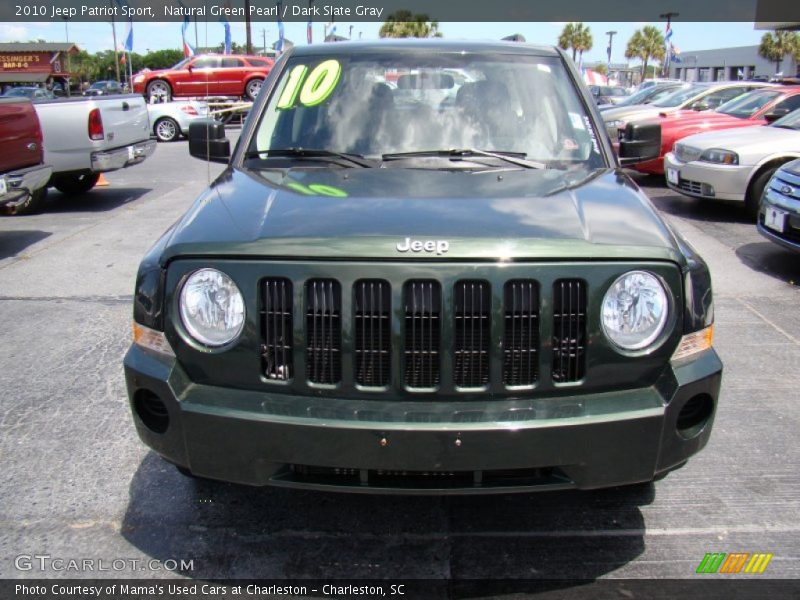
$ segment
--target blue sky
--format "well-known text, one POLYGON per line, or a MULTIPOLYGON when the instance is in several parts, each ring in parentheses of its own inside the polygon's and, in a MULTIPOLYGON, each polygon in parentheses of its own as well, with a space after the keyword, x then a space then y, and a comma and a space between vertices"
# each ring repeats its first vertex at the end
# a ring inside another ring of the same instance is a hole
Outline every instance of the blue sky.
MULTIPOLYGON (((754 23, 678 23, 673 24, 673 42, 683 53, 698 50, 757 44, 764 32, 754 29, 754 23)), ((445 37, 453 39, 497 39, 513 33, 522 33, 529 42, 551 44, 556 42, 564 23, 445 23, 439 25, 445 37)), ((151 50, 181 47, 180 23, 175 22, 134 23, 134 51, 141 53, 151 50)), ((648 23, 588 23, 594 36, 594 48, 583 57, 586 61, 605 60, 607 41, 606 31, 615 30, 612 58, 612 62, 624 62, 624 50, 627 40, 636 29, 648 23)), ((65 41, 65 23, 0 23, 0 41, 24 41, 41 38, 51 41, 65 41)), ((69 22, 69 40, 90 52, 113 48, 110 23, 69 22)), ((336 22, 337 34, 348 36, 352 24, 353 38, 376 39, 381 23, 354 23, 336 22)), ((200 46, 213 46, 223 42, 223 26, 216 21, 198 23, 200 46)), ((267 45, 277 39, 277 24, 273 22, 254 22, 252 26, 254 44, 261 45, 263 39, 262 30, 266 32, 267 45)), ((285 23, 285 37, 297 43, 306 43, 306 23, 285 23)), ((243 45, 245 38, 244 22, 232 23, 233 40, 243 45)), ((315 41, 321 41, 323 34, 323 22, 313 24, 315 41)), ((126 25, 117 23, 118 43, 122 38, 126 25)), ((190 43, 194 44, 194 30, 190 29, 190 43)), ((664 23, 650 23, 663 29, 664 23)))

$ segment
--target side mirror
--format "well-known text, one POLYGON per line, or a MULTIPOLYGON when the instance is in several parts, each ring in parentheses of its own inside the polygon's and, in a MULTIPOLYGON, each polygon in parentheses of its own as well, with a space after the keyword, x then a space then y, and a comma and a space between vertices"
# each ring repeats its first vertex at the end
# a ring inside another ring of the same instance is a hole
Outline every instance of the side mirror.
POLYGON ((692 105, 692 110, 699 111, 704 111, 709 109, 710 108, 709 104, 704 101, 698 101, 692 105))
POLYGON ((659 157, 661 149, 661 123, 644 123, 629 123, 626 128, 620 141, 618 154, 620 164, 624 166, 642 163, 659 157))
POLYGON ((223 163, 228 163, 231 154, 229 141, 225 136, 224 124, 215 121, 211 119, 201 119, 191 123, 189 129, 189 151, 191 156, 207 161, 223 163))
POLYGON ((786 115, 790 112, 788 108, 774 108, 762 117, 770 124, 786 115))

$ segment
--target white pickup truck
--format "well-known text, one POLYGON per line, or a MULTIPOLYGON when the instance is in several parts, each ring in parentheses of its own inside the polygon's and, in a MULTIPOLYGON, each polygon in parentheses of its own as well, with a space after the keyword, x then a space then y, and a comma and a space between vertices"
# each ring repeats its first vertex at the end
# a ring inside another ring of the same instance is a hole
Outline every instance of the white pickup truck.
POLYGON ((35 101, 34 105, 42 127, 45 163, 52 166, 53 172, 49 185, 66 194, 77 194, 89 191, 97 182, 100 174, 134 165, 143 161, 155 151, 156 142, 150 139, 150 127, 147 106, 142 96, 133 94, 104 97, 63 99, 35 101))

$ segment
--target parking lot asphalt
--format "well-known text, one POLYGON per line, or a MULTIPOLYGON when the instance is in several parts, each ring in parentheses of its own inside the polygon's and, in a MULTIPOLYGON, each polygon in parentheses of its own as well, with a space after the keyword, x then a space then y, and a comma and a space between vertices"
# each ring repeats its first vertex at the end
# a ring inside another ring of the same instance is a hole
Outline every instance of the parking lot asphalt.
POLYGON ((762 578, 800 578, 800 395, 794 375, 800 362, 800 258, 762 239, 737 204, 704 202, 678 196, 654 178, 638 178, 658 208, 690 240, 711 265, 716 299, 716 347, 726 366, 718 412, 710 445, 683 468, 655 484, 634 489, 450 498, 347 495, 246 487, 187 479, 138 442, 128 409, 121 362, 130 340, 132 290, 138 261, 162 231, 178 218, 221 167, 190 159, 186 142, 159 145, 156 154, 142 165, 108 175, 109 185, 72 200, 53 191, 46 211, 36 216, 0 218, 0 463, 0 577, 91 576, 98 573, 19 571, 13 557, 39 553, 63 558, 194 560, 191 571, 106 571, 108 577, 419 578, 691 578, 706 552, 766 552, 775 554, 762 578))

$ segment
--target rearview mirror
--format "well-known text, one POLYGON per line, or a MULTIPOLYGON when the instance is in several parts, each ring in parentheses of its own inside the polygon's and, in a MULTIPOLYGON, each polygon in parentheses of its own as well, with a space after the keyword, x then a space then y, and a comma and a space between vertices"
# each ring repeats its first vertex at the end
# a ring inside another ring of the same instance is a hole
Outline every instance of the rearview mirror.
POLYGON ((191 123, 189 129, 189 151, 191 156, 207 161, 223 163, 228 163, 230 156, 230 142, 225 136, 224 124, 215 121, 211 119, 201 119, 191 123))
POLYGON ((763 116, 767 123, 772 123, 786 115, 790 112, 788 108, 774 108, 763 116))
POLYGON ((661 148, 661 123, 629 123, 619 143, 619 163, 624 166, 636 164, 654 159, 659 157, 661 148))

